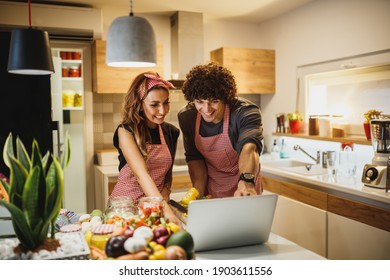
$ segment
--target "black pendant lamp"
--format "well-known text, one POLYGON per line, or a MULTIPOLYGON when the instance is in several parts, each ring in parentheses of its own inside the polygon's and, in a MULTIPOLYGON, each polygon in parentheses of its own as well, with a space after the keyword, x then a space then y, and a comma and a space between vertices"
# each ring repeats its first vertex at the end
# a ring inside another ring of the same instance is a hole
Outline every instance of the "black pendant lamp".
POLYGON ((155 35, 152 27, 146 19, 139 17, 133 15, 132 0, 130 0, 130 12, 129 16, 123 16, 115 19, 109 28, 107 37, 106 54, 106 63, 108 66, 119 67, 152 67, 156 65, 156 44, 155 35))
POLYGON ((8 65, 7 69, 9 73, 28 75, 46 75, 54 73, 54 69, 49 39, 48 32, 37 29, 32 29, 31 24, 31 1, 29 0, 28 2, 29 28, 20 28, 12 30, 10 46, 8 65))

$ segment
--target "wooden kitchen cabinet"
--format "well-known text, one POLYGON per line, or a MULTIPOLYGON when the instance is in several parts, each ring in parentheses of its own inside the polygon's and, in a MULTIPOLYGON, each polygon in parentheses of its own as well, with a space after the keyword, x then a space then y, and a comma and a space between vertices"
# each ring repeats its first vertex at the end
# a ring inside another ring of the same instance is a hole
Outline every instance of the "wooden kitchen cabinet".
POLYGON ((220 48, 215 50, 211 51, 210 56, 211 61, 215 62, 227 68, 232 72, 236 79, 238 94, 271 94, 275 93, 275 50, 240 48, 220 48))
POLYGON ((390 260, 390 232, 366 224, 329 212, 328 213, 328 258, 334 260, 359 260, 390 260))
POLYGON ((188 174, 182 174, 180 175, 173 175, 172 182, 172 187, 171 185, 172 192, 186 191, 190 188, 192 187, 192 183, 188 174))
POLYGON ((279 194, 278 202, 276 209, 272 228, 272 232, 294 242, 299 245, 320 255, 326 257, 326 253, 327 245, 326 240, 327 236, 326 219, 326 194, 319 191, 308 188, 295 184, 266 177, 262 177, 262 183, 264 190, 279 194))
POLYGON ((104 94, 126 94, 131 83, 136 76, 142 72, 149 71, 153 71, 157 72, 162 76, 164 71, 163 62, 163 49, 162 45, 157 45, 157 63, 156 67, 144 68, 109 67, 106 63, 106 41, 102 40, 95 40, 93 48, 93 89, 95 93, 104 94))
POLYGON ((294 183, 269 177, 263 175, 262 182, 264 190, 279 194, 278 204, 276 209, 272 231, 273 232, 329 259, 390 259, 390 215, 390 211, 358 201, 349 199, 294 183))

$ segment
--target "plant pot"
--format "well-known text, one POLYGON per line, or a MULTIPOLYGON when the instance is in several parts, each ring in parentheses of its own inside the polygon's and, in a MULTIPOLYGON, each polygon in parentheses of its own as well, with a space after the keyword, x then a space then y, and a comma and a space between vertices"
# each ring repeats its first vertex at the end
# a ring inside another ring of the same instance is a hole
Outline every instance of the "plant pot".
POLYGON ((371 123, 363 123, 365 135, 366 135, 367 140, 371 140, 370 124, 371 123))
POLYGON ((289 121, 290 133, 295 134, 299 133, 301 127, 302 121, 296 120, 291 120, 289 121))

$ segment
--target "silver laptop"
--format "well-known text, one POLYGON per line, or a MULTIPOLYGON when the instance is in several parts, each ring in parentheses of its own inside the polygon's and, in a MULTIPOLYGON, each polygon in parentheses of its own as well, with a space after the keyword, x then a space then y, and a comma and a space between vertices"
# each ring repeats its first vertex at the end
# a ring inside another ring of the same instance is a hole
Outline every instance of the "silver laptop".
POLYGON ((262 244, 268 240, 273 220, 278 196, 275 194, 262 194, 264 195, 241 197, 234 197, 214 199, 196 200, 190 202, 188 206, 188 213, 187 222, 185 228, 193 237, 195 246, 194 251, 201 251, 218 249, 257 244, 262 244))

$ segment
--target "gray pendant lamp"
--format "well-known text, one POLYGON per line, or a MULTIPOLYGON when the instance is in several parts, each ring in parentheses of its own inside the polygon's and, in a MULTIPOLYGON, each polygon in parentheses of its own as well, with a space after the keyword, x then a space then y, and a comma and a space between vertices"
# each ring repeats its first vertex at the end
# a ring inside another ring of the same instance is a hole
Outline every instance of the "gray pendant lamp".
POLYGON ((29 0, 28 1, 29 28, 21 29, 15 29, 12 31, 10 44, 8 65, 7 69, 9 73, 29 75, 46 75, 54 73, 54 68, 48 34, 46 31, 31 28, 31 1, 29 0))
POLYGON ((130 12, 129 16, 123 16, 115 19, 109 28, 107 37, 106 52, 106 63, 108 66, 119 67, 152 67, 156 65, 156 44, 155 35, 152 27, 146 19, 139 17, 133 15, 132 4, 132 0, 130 2, 130 12))

